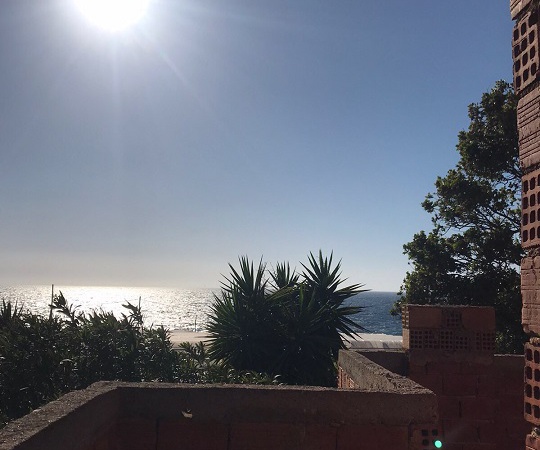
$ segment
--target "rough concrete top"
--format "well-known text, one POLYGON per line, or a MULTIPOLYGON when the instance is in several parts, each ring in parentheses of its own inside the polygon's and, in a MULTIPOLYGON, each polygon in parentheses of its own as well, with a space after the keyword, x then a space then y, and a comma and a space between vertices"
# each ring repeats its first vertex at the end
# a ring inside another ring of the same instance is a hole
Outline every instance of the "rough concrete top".
POLYGON ((154 421, 158 418, 175 419, 211 424, 254 423, 321 424, 337 426, 345 425, 378 424, 387 426, 432 423, 436 420, 437 412, 436 400, 431 391, 404 386, 400 388, 351 390, 308 387, 229 385, 195 385, 179 384, 99 382, 85 390, 73 392, 10 424, 0 432, 0 450, 35 450, 47 448, 60 448, 66 450, 77 450, 94 441, 98 435, 119 420, 133 418, 154 421), (191 418, 187 419, 183 413, 189 410, 191 418))
POLYGON ((350 337, 344 337, 344 343, 348 349, 402 349, 402 336, 384 334, 366 333, 358 333, 350 337))
POLYGON ((420 393, 431 395, 435 397, 434 393, 406 377, 397 374, 386 369, 359 353, 352 351, 340 351, 339 356, 338 364, 356 384, 360 389, 369 390, 373 389, 383 391, 394 392, 399 394, 420 393))

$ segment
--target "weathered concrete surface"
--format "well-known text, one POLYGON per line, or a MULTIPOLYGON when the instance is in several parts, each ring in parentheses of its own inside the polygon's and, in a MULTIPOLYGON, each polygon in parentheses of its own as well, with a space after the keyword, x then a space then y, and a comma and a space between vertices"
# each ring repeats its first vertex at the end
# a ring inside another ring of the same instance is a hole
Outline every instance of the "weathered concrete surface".
MULTIPOLYGON (((330 435, 343 439, 350 434, 349 429, 363 430, 375 426, 380 432, 379 440, 394 430, 400 430, 400 436, 414 424, 433 423, 437 420, 436 400, 432 392, 413 384, 396 381, 377 388, 358 390, 329 389, 325 388, 230 385, 182 385, 176 384, 99 382, 85 390, 71 393, 12 423, 0 432, 0 450, 41 450, 58 449, 69 450, 122 449, 126 433, 139 440, 131 443, 130 450, 143 448, 142 440, 150 441, 166 438, 157 434, 169 422, 192 424, 209 434, 216 426, 228 429, 228 433, 249 433, 251 429, 266 429, 279 435, 281 429, 293 429, 305 444, 321 430, 328 428, 330 435)), ((354 440, 360 437, 354 432, 354 440)), ((345 445, 333 448, 349 448, 345 445)))
POLYGON ((26 416, 7 425, 4 429, 0 430, 0 450, 9 450, 13 449, 22 450, 64 449, 85 450, 95 441, 97 437, 111 427, 121 411, 120 404, 120 396, 116 386, 108 383, 95 383, 87 389, 66 394, 60 399, 35 410, 26 416))
POLYGON ((372 390, 393 392, 401 394, 421 393, 427 395, 431 395, 435 399, 433 392, 425 388, 413 381, 405 377, 392 372, 377 364, 363 355, 352 351, 340 351, 338 362, 339 367, 348 374, 355 383, 358 388, 364 390, 372 390))
POLYGON ((245 422, 250 423, 263 422, 326 424, 330 423, 343 424, 377 424, 392 425, 431 422, 436 415, 436 401, 434 395, 428 390, 404 378, 405 382, 401 388, 376 387, 352 391, 311 387, 228 385, 199 385, 183 386, 167 384, 119 384, 124 406, 123 417, 156 417, 182 417, 182 411, 190 410, 194 420, 218 422, 245 422))
POLYGON ((399 375, 406 376, 408 373, 408 358, 406 353, 402 349, 398 350, 390 349, 386 350, 376 349, 371 350, 363 349, 354 349, 355 352, 362 355, 378 365, 383 367, 389 371, 399 375))

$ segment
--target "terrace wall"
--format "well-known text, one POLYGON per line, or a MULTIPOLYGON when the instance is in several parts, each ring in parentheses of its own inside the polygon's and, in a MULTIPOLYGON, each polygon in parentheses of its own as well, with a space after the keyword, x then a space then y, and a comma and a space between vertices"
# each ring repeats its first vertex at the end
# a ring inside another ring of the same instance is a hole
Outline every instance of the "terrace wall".
MULTIPOLYGON (((526 433, 530 431, 530 426, 524 418, 524 357, 520 355, 494 355, 495 314, 492 308, 460 306, 430 306, 408 305, 403 313, 403 347, 402 358, 408 362, 408 377, 437 395, 439 421, 438 427, 446 449, 455 450, 522 450, 526 433)), ((363 356, 349 352, 340 353, 339 366, 339 387, 359 388, 371 386, 369 371, 376 365, 366 363, 363 356)), ((388 354, 388 362, 393 367, 402 365, 394 351, 388 354)), ((388 383, 399 383, 401 378, 394 374, 386 376, 388 383)), ((534 381, 530 381, 530 403, 534 403, 534 381)), ((384 351, 377 355, 378 364, 384 365, 384 351)), ((534 365, 535 352, 531 351, 530 365, 534 365)), ((533 379, 534 370, 530 370, 533 379)), ((531 409, 533 415, 534 404, 531 409)))
POLYGON ((354 390, 298 387, 250 386, 216 386, 143 383, 138 384, 103 382, 97 383, 83 391, 71 393, 10 424, 0 432, 0 450, 214 450, 280 450, 311 449, 330 450, 417 449, 418 425, 437 423, 436 397, 428 390, 410 381, 399 389, 389 388, 354 390))

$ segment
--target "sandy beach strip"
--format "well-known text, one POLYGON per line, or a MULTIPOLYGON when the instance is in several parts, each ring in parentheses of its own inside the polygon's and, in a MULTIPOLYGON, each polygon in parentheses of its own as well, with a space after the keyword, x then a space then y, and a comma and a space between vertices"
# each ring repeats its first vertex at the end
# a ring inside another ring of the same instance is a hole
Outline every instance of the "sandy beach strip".
POLYGON ((209 335, 204 332, 197 332, 181 330, 170 330, 170 340, 174 347, 177 347, 180 343, 187 342, 194 343, 203 342, 209 339, 209 335))
MULTIPOLYGON (((180 343, 185 342, 195 343, 208 341, 209 335, 204 332, 197 332, 181 330, 171 330, 170 340, 174 347, 177 347, 180 343)), ((402 336, 397 336, 382 334, 362 333, 358 333, 351 342, 371 342, 400 343, 402 339, 402 336)), ((351 346, 355 347, 354 344, 351 346)))

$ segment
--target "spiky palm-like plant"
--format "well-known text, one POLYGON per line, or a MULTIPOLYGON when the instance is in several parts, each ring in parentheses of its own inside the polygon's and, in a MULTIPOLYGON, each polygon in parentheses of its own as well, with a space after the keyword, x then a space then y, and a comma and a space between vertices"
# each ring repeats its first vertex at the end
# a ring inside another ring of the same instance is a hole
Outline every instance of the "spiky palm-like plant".
POLYGON ((269 371, 268 361, 271 361, 281 345, 278 339, 280 334, 277 328, 280 324, 279 316, 281 309, 279 292, 270 294, 267 288, 268 283, 265 276, 266 266, 261 261, 256 270, 247 257, 241 257, 239 272, 230 263, 231 276, 223 282, 220 296, 215 295, 208 326, 210 337, 210 354, 213 358, 223 360, 240 370, 252 370, 265 373, 269 371))
POLYGON ((317 258, 310 252, 308 266, 302 264, 304 270, 302 274, 303 282, 307 292, 324 310, 325 324, 321 333, 333 341, 332 352, 336 358, 339 349, 344 347, 341 336, 351 337, 358 330, 364 329, 354 321, 349 317, 360 312, 362 307, 344 305, 347 299, 359 293, 367 291, 361 284, 355 284, 344 287, 340 287, 346 280, 341 278, 341 260, 332 268, 332 252, 329 258, 323 256, 320 250, 317 258))
POLYGON ((287 263, 281 263, 268 275, 265 264, 261 261, 256 271, 246 256, 239 259, 239 271, 230 265, 231 275, 223 284, 220 296, 216 296, 212 309, 208 329, 210 336, 210 352, 213 358, 220 359, 240 370, 253 370, 280 377, 284 381, 292 384, 335 385, 335 360, 339 348, 343 347, 341 334, 350 336, 359 327, 350 319, 350 315, 358 313, 362 308, 343 305, 346 299, 362 291, 360 285, 353 285, 341 288, 340 263, 332 268, 332 256, 325 259, 320 251, 318 259, 311 254, 302 274, 296 274, 287 263))

